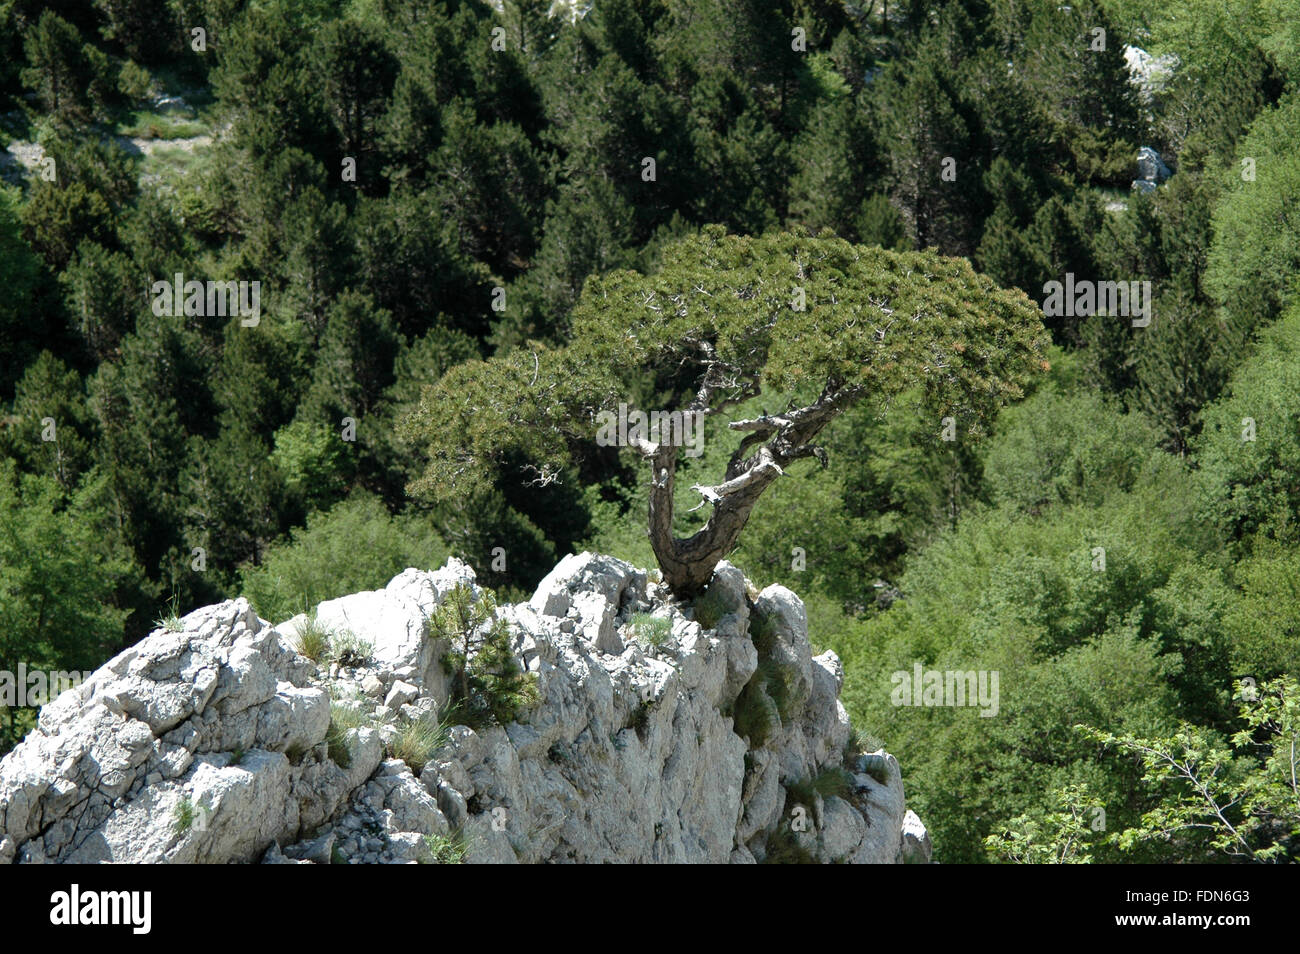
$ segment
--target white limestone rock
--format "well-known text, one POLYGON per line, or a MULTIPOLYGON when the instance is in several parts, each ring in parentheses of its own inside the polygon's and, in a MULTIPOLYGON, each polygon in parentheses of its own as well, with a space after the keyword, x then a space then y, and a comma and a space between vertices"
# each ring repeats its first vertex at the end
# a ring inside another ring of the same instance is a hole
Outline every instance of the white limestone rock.
POLYGON ((929 860, 929 834, 906 808, 898 763, 884 752, 846 766, 843 753, 851 728, 842 703, 843 668, 833 652, 812 658, 803 603, 779 585, 756 594, 738 569, 722 562, 701 603, 681 603, 628 563, 589 553, 564 558, 527 603, 500 607, 517 661, 536 679, 539 702, 508 726, 452 727, 417 775, 384 751, 406 721, 445 711, 451 690, 442 663, 448 643, 429 637, 427 621, 457 584, 476 588, 472 569, 455 559, 438 571, 404 570, 384 588, 327 601, 316 610, 320 623, 372 643, 367 665, 319 667, 292 649, 303 616, 273 628, 240 599, 197 610, 182 620, 182 632, 156 631, 42 710, 37 729, 0 762, 0 862, 127 862, 408 863, 437 861, 425 837, 462 839, 469 861, 497 863, 749 863, 769 857, 774 838, 793 834, 792 844, 817 860, 874 863, 929 860), (760 670, 778 673, 785 690, 765 730, 748 740, 735 733, 735 716, 760 670), (848 790, 805 807, 811 826, 791 832, 791 793, 827 772, 847 772, 848 790), (667 620, 667 638, 652 646, 631 622, 643 612, 667 620), (332 734, 331 706, 347 709, 364 725, 332 734))
POLYGON ((908 808, 904 816, 900 849, 901 861, 906 864, 928 864, 932 858, 932 844, 927 828, 918 816, 908 808))

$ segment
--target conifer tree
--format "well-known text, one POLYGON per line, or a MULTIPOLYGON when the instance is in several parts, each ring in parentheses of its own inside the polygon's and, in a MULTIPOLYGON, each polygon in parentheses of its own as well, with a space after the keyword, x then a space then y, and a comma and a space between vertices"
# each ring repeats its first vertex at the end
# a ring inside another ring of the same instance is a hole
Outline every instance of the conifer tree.
POLYGON ((403 423, 406 436, 427 450, 429 464, 410 489, 438 500, 464 495, 490 477, 495 466, 514 460, 536 487, 555 483, 577 448, 596 439, 599 412, 615 413, 628 403, 630 376, 648 368, 673 383, 673 410, 700 422, 761 393, 785 407, 728 425, 743 437, 718 484, 693 488, 713 511, 701 529, 687 539, 674 538, 674 486, 686 417, 675 434, 631 428, 619 435, 651 468, 649 536, 666 581, 680 594, 695 593, 707 583, 715 566, 734 546, 760 494, 795 461, 825 456, 817 437, 844 409, 866 396, 885 402, 912 391, 933 414, 978 435, 983 421, 1002 401, 1014 399, 1045 365, 1038 311, 1023 294, 1003 292, 960 260, 858 247, 826 235, 775 234, 756 239, 729 235, 712 226, 699 235, 665 249, 661 268, 650 276, 624 271, 589 281, 573 317, 571 344, 555 350, 536 345, 459 366, 444 376, 403 423))

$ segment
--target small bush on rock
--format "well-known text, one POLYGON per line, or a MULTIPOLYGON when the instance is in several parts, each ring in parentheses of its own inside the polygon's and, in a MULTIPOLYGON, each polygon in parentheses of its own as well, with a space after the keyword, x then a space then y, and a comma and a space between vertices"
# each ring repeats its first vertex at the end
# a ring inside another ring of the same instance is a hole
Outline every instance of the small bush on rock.
POLYGON ((181 632, 184 628, 179 616, 177 595, 173 594, 172 599, 168 601, 166 614, 154 620, 154 627, 170 633, 181 632))
POLYGON ((188 796, 183 796, 176 805, 173 812, 173 828, 176 834, 183 835, 192 828, 195 815, 195 810, 192 802, 188 796))
POLYGON ((450 719, 457 723, 479 728, 515 721, 522 711, 536 704, 540 699, 535 675, 522 669, 511 647, 508 623, 496 616, 496 601, 489 590, 476 600, 470 587, 459 585, 451 592, 430 621, 430 635, 450 640, 452 648, 443 658, 444 670, 452 677, 450 719))

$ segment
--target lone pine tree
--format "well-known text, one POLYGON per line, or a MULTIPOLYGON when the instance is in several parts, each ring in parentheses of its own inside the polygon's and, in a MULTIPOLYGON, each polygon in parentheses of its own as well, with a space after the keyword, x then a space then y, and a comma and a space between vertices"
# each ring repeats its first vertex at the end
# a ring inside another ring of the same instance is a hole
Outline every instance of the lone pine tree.
POLYGON ((976 435, 998 405, 1021 396, 1030 379, 1045 369, 1045 335, 1035 306, 1022 292, 1002 290, 964 261, 926 252, 898 253, 801 231, 744 238, 712 226, 665 249, 659 269, 650 275, 624 270, 590 278, 571 317, 567 346, 550 349, 538 343, 455 367, 427 391, 400 428, 405 439, 425 449, 429 460, 409 490, 443 502, 460 498, 511 468, 539 487, 554 482, 597 437, 597 420, 642 393, 668 394, 671 409, 704 421, 762 393, 792 398, 784 411, 726 423, 743 436, 718 484, 692 487, 713 509, 701 529, 684 539, 673 534, 674 491, 679 455, 690 450, 655 428, 628 428, 627 445, 651 466, 648 532, 659 565, 672 591, 687 598, 706 586, 717 563, 733 549, 758 498, 795 460, 826 458, 817 436, 845 408, 867 397, 886 407, 906 395, 934 411, 936 433, 949 416, 963 435, 976 435))

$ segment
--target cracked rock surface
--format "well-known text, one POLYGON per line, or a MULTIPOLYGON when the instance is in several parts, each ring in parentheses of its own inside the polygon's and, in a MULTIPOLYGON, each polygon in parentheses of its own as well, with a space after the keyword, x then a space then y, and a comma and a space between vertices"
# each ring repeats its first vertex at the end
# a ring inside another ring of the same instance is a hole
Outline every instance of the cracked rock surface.
POLYGON ((529 602, 500 607, 518 664, 535 678, 540 700, 507 726, 448 726, 426 763, 409 765, 393 753, 403 726, 446 719, 451 692, 443 661, 451 646, 430 636, 428 618, 458 584, 476 588, 472 569, 454 558, 438 571, 404 570, 384 588, 323 602, 314 622, 364 648, 341 663, 314 663, 295 650, 305 616, 271 626, 242 598, 195 610, 173 631, 159 629, 42 709, 37 729, 0 762, 0 863, 171 862, 359 863, 734 862, 801 860, 889 863, 929 861, 930 840, 920 819, 906 808, 898 762, 889 754, 851 752, 849 719, 839 697, 844 672, 833 652, 812 656, 803 603, 780 585, 756 593, 737 568, 721 563, 705 595, 693 605, 677 601, 647 573, 613 558, 586 553, 567 557, 544 579, 529 602))

